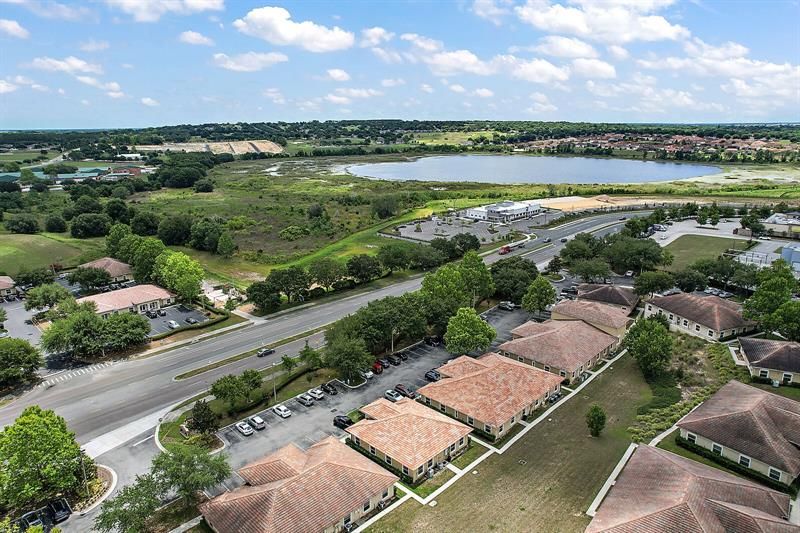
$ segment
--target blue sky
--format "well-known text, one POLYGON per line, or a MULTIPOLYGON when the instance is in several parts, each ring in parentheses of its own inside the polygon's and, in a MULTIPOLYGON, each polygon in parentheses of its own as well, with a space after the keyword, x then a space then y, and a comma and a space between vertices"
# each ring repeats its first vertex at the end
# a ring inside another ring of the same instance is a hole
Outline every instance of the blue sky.
POLYGON ((79 2, 48 0, 0 0, 0 128, 78 128, 135 127, 184 123, 365 118, 548 120, 635 122, 753 122, 800 121, 800 5, 799 1, 606 0, 342 1, 281 2, 238 0, 103 0, 79 2))

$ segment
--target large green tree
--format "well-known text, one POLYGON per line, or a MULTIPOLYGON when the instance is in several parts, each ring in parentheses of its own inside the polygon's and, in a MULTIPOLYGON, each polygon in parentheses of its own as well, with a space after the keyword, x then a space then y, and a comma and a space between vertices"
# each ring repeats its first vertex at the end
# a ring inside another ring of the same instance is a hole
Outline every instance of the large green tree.
POLYGON ((198 494, 202 491, 218 484, 225 480, 231 473, 231 469, 224 454, 208 454, 205 450, 190 446, 178 446, 167 452, 162 452, 152 460, 151 473, 161 485, 163 493, 174 494, 181 498, 187 506, 197 501, 198 494))
POLYGON ((175 252, 167 251, 157 257, 155 264, 156 279, 163 285, 176 293, 181 300, 190 301, 199 294, 204 274, 203 268, 198 262, 182 252, 175 252))
POLYGON ((471 297, 460 271, 455 265, 449 264, 443 266, 436 271, 429 273, 424 277, 420 292, 428 323, 440 332, 444 331, 450 318, 461 308, 470 306, 471 297))
POLYGON ((27 292, 24 306, 26 310, 40 310, 46 308, 52 307, 61 302, 72 298, 71 293, 64 287, 55 283, 50 283, 38 286, 31 289, 27 292))
POLYGON ((634 290, 639 296, 651 295, 657 292, 663 292, 673 287, 675 283, 673 277, 670 273, 661 271, 650 271, 641 273, 636 279, 634 283, 634 290))
POLYGON ((378 277, 382 274, 382 266, 379 260, 372 256, 364 254, 360 254, 351 257, 347 262, 346 266, 348 275, 355 279, 358 283, 366 283, 378 277))
POLYGON ((520 256, 513 256, 513 257, 502 259, 494 263, 490 268, 490 270, 495 288, 495 297, 513 302, 519 304, 531 283, 538 275, 538 271, 535 263, 520 256))
POLYGON ((409 246, 401 242, 391 242, 381 246, 378 251, 377 258, 383 266, 391 273, 398 270, 402 270, 408 267, 410 259, 409 250, 409 246))
POLYGON ((708 280, 705 275, 698 271, 690 268, 687 268, 677 272, 673 275, 675 284, 675 286, 684 292, 690 293, 699 290, 704 290, 707 286, 708 280))
POLYGON ((579 277, 585 282, 591 283, 605 279, 611 275, 611 271, 608 263, 604 259, 597 258, 595 259, 585 259, 574 261, 570 264, 569 270, 572 275, 579 277))
POLYGON ((327 366, 338 371, 339 375, 348 383, 352 383, 358 379, 360 371, 368 369, 373 360, 373 356, 369 353, 363 340, 359 338, 351 336, 337 336, 327 342, 324 353, 324 361, 327 366))
POLYGON ((227 404, 232 408, 246 400, 249 397, 250 389, 246 383, 238 376, 228 374, 216 380, 212 385, 210 390, 211 394, 218 398, 227 404))
POLYGON ((25 408, 13 424, 6 426, 0 434, 0 463, 3 467, 0 471, 0 499, 4 506, 21 509, 38 502, 42 502, 62 494, 74 494, 81 488, 83 481, 83 467, 89 476, 94 477, 94 466, 91 460, 82 453, 73 433, 68 430, 65 420, 50 410, 43 410, 38 405, 25 408))
POLYGON ((309 276, 313 282, 321 286, 327 291, 338 281, 344 278, 347 273, 345 266, 340 262, 330 258, 321 258, 310 263, 308 269, 309 276))
POLYGON ((302 267, 296 266, 291 266, 283 269, 272 270, 266 280, 267 283, 276 288, 280 292, 286 295, 288 302, 296 301, 299 297, 301 292, 309 287, 310 283, 310 279, 309 275, 302 267))
POLYGON ((607 417, 605 412, 599 404, 593 403, 587 411, 585 418, 592 437, 599 437, 605 426, 607 417))
POLYGON ((142 533, 150 530, 149 523, 155 512, 162 504, 161 499, 162 495, 161 484, 154 476, 148 473, 144 475, 137 475, 133 483, 123 486, 115 496, 102 504, 99 513, 94 522, 94 529, 104 532, 133 533, 142 533))
POLYGON ((75 356, 93 356, 103 353, 106 344, 105 321, 93 311, 84 308, 55 321, 43 332, 40 343, 42 348, 50 353, 70 352, 75 356))
POLYGON ((215 433, 219 428, 219 416, 213 411, 208 402, 201 399, 196 402, 193 407, 191 412, 191 416, 187 423, 188 428, 193 431, 197 431, 203 435, 209 435, 215 433))
POLYGON ((120 245, 120 249, 125 253, 129 254, 128 258, 122 259, 130 263, 136 280, 142 283, 148 283, 153 281, 157 278, 156 263, 157 258, 167 250, 164 244, 159 239, 152 237, 143 238, 135 235, 124 238, 120 245))
POLYGON ((476 305, 480 302, 489 297, 494 293, 495 288, 492 276, 482 259, 475 251, 471 250, 464 255, 462 260, 457 266, 462 278, 466 291, 470 295, 472 307, 476 305))
POLYGON ((770 323, 775 330, 789 340, 796 342, 800 342, 800 302, 796 301, 790 301, 784 303, 773 312, 770 318, 770 323))
POLYGON ((628 350, 638 363, 643 373, 647 379, 651 379, 666 371, 672 358, 673 346, 672 338, 661 320, 652 318, 638 320, 631 328, 625 338, 624 343, 628 350))
POLYGON ((39 350, 25 340, 7 337, 8 338, 0 338, 0 386, 15 386, 35 378, 37 370, 43 365, 43 359, 39 350))
POLYGON ((73 284, 77 284, 86 290, 93 290, 99 287, 108 285, 111 281, 111 275, 105 270, 100 268, 90 267, 79 267, 68 275, 68 281, 73 284))
POLYGON ((275 311, 280 307, 281 301, 281 296, 280 289, 272 283, 265 281, 252 283, 247 289, 247 299, 253 303, 257 310, 264 312, 271 312, 275 311))
POLYGON ((556 302, 556 289, 545 277, 539 276, 530 284, 522 300, 522 308, 531 313, 541 313, 550 305, 556 302))
POLYGON ((489 346, 496 336, 496 331, 478 315, 472 307, 466 307, 458 310, 456 314, 449 319, 444 339, 448 352, 455 354, 463 354, 475 351, 485 351, 489 346))

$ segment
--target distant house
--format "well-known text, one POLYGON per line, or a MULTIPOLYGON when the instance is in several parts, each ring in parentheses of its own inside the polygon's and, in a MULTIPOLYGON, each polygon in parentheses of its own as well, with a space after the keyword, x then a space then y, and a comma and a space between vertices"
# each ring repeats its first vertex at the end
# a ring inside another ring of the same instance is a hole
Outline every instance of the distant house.
POLYGON ((709 340, 718 340, 732 337, 754 331, 756 327, 756 323, 743 317, 742 308, 739 304, 716 296, 684 293, 654 298, 645 304, 645 318, 658 314, 665 316, 669 323, 670 330, 688 334, 709 340))
POLYGON ((418 389, 419 401, 495 438, 500 438, 507 434, 515 424, 545 404, 548 397, 560 390, 561 379, 554 375, 494 353, 488 353, 476 359, 465 356, 458 357, 439 368, 442 379, 418 389))
POLYGON ((107 272, 111 278, 112 282, 119 282, 133 279, 132 269, 128 264, 110 257, 104 257, 93 261, 79 265, 82 268, 94 268, 101 269, 107 272))
POLYGON ((291 444, 264 458, 246 466, 238 472, 246 484, 200 505, 200 510, 208 525, 217 533, 335 533, 350 529, 356 521, 378 509, 394 496, 394 484, 399 478, 333 437, 328 437, 304 451, 295 444, 291 444))
POLYGON ((740 352, 747 362, 751 376, 767 379, 787 385, 793 383, 800 382, 800 343, 795 342, 761 339, 745 337, 739 337, 740 352))
POLYGON ((0 297, 3 297, 17 294, 16 285, 15 281, 10 276, 2 275, 0 278, 0 297))
POLYGON ((640 445, 634 452, 606 495, 585 533, 607 533, 726 532, 797 532, 800 528, 788 521, 791 507, 789 496, 740 477, 651 446, 640 445))
POLYGON ((625 311, 618 307, 588 300, 562 300, 553 307, 551 314, 551 320, 581 320, 603 331, 620 339, 624 336, 626 331, 632 320, 625 311))
POLYGON ((154 311, 174 303, 175 299, 174 295, 168 291, 155 285, 145 284, 84 297, 77 300, 78 303, 93 302, 96 306, 98 314, 105 318, 112 314, 123 312, 142 313, 149 311, 154 311))
POLYGON ((408 398, 404 398, 395 403, 381 398, 359 409, 366 418, 347 428, 351 442, 378 460, 408 476, 413 483, 426 477, 429 470, 436 464, 451 460, 468 448, 468 436, 472 428, 408 398))
POLYGON ((570 381, 580 377, 583 372, 590 369, 614 350, 619 345, 619 338, 609 334, 581 320, 550 320, 541 323, 530 321, 512 330, 512 339, 497 347, 500 354, 522 363, 534 366, 555 374, 570 381))
POLYGON ((632 289, 616 285, 606 284, 581 284, 578 288, 578 300, 593 301, 617 307, 630 314, 636 307, 639 301, 639 296, 632 289))
POLYGON ((781 483, 791 484, 800 473, 800 450, 797 446, 800 441, 800 403, 735 380, 725 385, 696 409, 685 416, 677 424, 681 437, 712 452, 781 483))

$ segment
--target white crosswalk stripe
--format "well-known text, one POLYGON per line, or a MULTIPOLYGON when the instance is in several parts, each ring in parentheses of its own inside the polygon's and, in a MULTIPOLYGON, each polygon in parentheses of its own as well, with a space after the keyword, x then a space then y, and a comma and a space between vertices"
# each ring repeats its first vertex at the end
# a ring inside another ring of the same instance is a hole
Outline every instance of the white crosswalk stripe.
POLYGON ((105 362, 96 364, 63 374, 52 378, 42 382, 38 387, 45 387, 54 385, 54 384, 67 381, 75 377, 92 373, 96 371, 113 365, 113 362, 105 362))

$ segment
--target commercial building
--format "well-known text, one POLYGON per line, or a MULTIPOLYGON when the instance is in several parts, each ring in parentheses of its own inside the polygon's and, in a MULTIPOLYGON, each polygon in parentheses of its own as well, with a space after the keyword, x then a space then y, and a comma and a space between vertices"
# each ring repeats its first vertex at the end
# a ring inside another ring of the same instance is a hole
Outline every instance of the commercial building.
POLYGON ((738 338, 740 353, 746 362, 751 376, 770 380, 774 383, 786 385, 800 382, 800 343, 744 337, 738 338))
POLYGON ((511 221, 530 217, 540 212, 542 209, 539 203, 531 201, 503 201, 498 203, 472 208, 466 209, 463 215, 467 218, 492 222, 498 222, 503 223, 511 221))
POLYGON ((680 293, 673 295, 653 298, 645 304, 645 317, 661 314, 667 318, 670 330, 684 333, 709 340, 717 341, 754 331, 756 327, 756 323, 743 317, 741 305, 713 295, 680 293))
POLYGON ((143 313, 156 310, 174 303, 175 299, 174 295, 168 291, 155 285, 145 284, 84 297, 77 300, 78 303, 91 302, 95 304, 98 314, 105 318, 111 314, 122 312, 143 313))
POLYGON ((552 374, 494 353, 488 353, 476 359, 466 356, 458 357, 439 368, 442 379, 418 389, 419 400, 428 406, 461 421, 495 439, 500 438, 507 434, 515 424, 545 404, 549 396, 560 391, 561 378, 552 374))
POLYGON ((335 533, 350 529, 356 521, 382 507, 394 494, 394 484, 398 478, 332 436, 328 437, 304 451, 293 443, 274 453, 239 470, 245 485, 202 504, 200 510, 209 526, 217 533, 335 533))
POLYGON ((779 482, 790 485, 800 473, 800 450, 796 446, 800 432, 800 403, 734 380, 720 388, 712 397, 677 422, 681 437, 718 455, 779 482))
POLYGON ((619 533, 712 532, 798 532, 800 527, 789 522, 791 503, 789 495, 765 487, 754 482, 651 446, 640 445, 635 450, 605 497, 592 521, 586 529, 586 533, 614 532, 619 533))
POLYGON ((107 272, 111 278, 111 282, 116 282, 125 281, 133 279, 132 269, 128 264, 110 257, 104 257, 93 261, 79 265, 82 268, 94 268, 101 269, 107 272))
POLYGON ((404 398, 394 403, 382 398, 360 408, 365 418, 345 430, 350 434, 350 441, 380 462, 400 472, 414 483, 427 477, 429 472, 436 465, 455 458, 468 448, 468 436, 472 428, 419 403, 409 398, 404 398))
POLYGON ((15 295, 17 294, 16 285, 14 279, 9 276, 2 275, 0 278, 0 297, 15 295))
POLYGON ((498 349, 499 353, 521 363, 545 370, 570 381, 580 378, 584 371, 590 370, 602 359, 609 355, 619 345, 619 338, 609 334, 581 320, 549 320, 542 323, 530 321, 512 330, 513 339, 500 345, 498 349))
POLYGON ((800 214, 784 213, 775 213, 763 221, 764 227, 771 235, 792 238, 800 238, 800 214))

